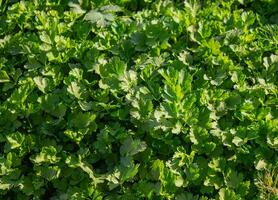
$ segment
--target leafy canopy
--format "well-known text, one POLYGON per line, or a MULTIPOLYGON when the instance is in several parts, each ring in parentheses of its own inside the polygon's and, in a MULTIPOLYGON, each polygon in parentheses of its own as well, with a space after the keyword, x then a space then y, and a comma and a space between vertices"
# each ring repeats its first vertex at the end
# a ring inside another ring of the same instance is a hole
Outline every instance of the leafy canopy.
POLYGON ((278 87, 278 5, 276 0, 243 0, 209 1, 189 0, 184 1, 158 0, 52 0, 20 0, 0 0, 0 199, 60 199, 79 200, 83 199, 106 200, 125 199, 214 200, 224 200, 257 199, 263 188, 270 199, 277 199, 277 190, 271 182, 265 186, 256 183, 258 174, 264 174, 278 165, 278 87))

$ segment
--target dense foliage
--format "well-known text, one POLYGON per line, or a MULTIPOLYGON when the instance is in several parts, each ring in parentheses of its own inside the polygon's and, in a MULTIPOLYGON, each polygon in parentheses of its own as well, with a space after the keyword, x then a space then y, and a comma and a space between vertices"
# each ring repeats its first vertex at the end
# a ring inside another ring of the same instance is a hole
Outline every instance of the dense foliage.
POLYGON ((96 200, 170 199, 183 200, 203 200, 278 199, 278 176, 275 170, 278 165, 278 10, 277 0, 197 0, 193 1, 165 0, 81 0, 77 1, 57 0, 0 0, 0 198, 22 200, 32 199, 73 200, 91 199, 96 200))

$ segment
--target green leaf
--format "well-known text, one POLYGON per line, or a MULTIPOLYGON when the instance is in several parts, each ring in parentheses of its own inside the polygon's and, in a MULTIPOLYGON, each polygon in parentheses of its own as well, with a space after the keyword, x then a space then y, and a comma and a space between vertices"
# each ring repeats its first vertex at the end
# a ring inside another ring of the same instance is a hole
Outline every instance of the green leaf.
POLYGON ((142 152, 146 150, 147 146, 145 142, 143 141, 137 140, 139 139, 134 140, 131 138, 129 138, 125 140, 122 145, 120 149, 121 156, 122 155, 127 155, 132 156, 140 152, 142 152))
POLYGON ((85 15, 84 20, 86 20, 92 23, 92 24, 96 24, 99 27, 103 27, 107 26, 110 22, 115 20, 115 16, 111 13, 104 13, 97 11, 93 10, 91 11, 85 15))
POLYGON ((69 86, 67 87, 67 91, 72 95, 76 97, 78 99, 80 99, 82 94, 81 88, 79 84, 76 82, 71 82, 69 86))
POLYGON ((219 191, 219 200, 234 200, 238 199, 238 198, 235 193, 234 191, 223 188, 222 187, 219 191))
POLYGON ((10 78, 7 73, 6 71, 2 70, 0 70, 0 83, 10 82, 10 78))
POLYGON ((41 103, 41 106, 43 110, 52 115, 56 117, 61 118, 66 114, 66 111, 67 109, 65 105, 61 100, 59 95, 55 94, 51 93, 53 94, 47 94, 38 99, 39 103, 41 103))
POLYGON ((12 186, 12 184, 6 183, 4 183, 0 182, 0 190, 9 190, 12 186))
POLYGON ((84 14, 86 11, 82 9, 80 5, 70 2, 68 3, 70 4, 68 4, 72 11, 77 14, 84 14))
POLYGON ((262 159, 260 160, 256 163, 255 162, 255 167, 257 170, 261 170, 266 169, 267 165, 267 163, 262 159))
POLYGON ((36 175, 39 176, 40 176, 48 180, 49 181, 56 179, 58 179, 60 175, 61 171, 59 167, 57 166, 35 166, 34 169, 36 171, 36 175))
POLYGON ((21 147, 25 139, 24 135, 19 132, 15 132, 15 133, 10 134, 6 136, 6 138, 12 150, 13 149, 21 147))
POLYGON ((78 144, 79 144, 81 140, 82 140, 85 135, 85 133, 81 131, 75 131, 69 130, 65 130, 64 133, 65 135, 74 141, 78 144))
POLYGON ((40 90, 44 93, 46 93, 46 90, 48 86, 49 82, 50 81, 46 78, 44 78, 40 76, 36 77, 33 78, 35 79, 33 79, 35 83, 39 89, 40 90))
POLYGON ((48 34, 44 31, 39 35, 39 36, 42 42, 49 44, 52 44, 52 42, 48 34))
POLYGON ((227 173, 226 174, 225 180, 226 184, 229 188, 236 188, 239 186, 239 182, 240 184, 243 180, 243 176, 242 174, 238 174, 236 171, 229 169, 227 173))
POLYGON ((56 157, 57 152, 56 148, 53 146, 46 146, 48 147, 43 147, 40 153, 35 156, 31 159, 34 163, 39 165, 43 163, 55 163, 59 162, 59 161, 61 158, 57 156, 56 157))
POLYGON ((236 146, 242 146, 240 145, 244 144, 244 140, 237 136, 235 136, 232 141, 236 146))
POLYGON ((133 178, 134 178, 134 177, 138 172, 140 164, 135 164, 137 165, 132 165, 128 167, 126 167, 120 168, 120 180, 122 183, 133 178))
POLYGON ((96 115, 88 112, 87 113, 77 112, 79 113, 75 113, 71 115, 70 115, 68 123, 70 124, 68 125, 76 129, 83 129, 91 125, 94 121, 96 117, 96 115))

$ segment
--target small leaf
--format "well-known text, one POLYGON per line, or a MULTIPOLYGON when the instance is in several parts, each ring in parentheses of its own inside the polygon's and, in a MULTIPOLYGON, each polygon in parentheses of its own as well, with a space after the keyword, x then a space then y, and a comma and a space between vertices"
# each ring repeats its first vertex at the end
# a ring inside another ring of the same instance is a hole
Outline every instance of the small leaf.
POLYGON ((10 79, 6 71, 0 70, 0 83, 10 82, 10 79))
POLYGON ((244 140, 237 136, 236 135, 232 141, 236 146, 242 146, 240 145, 244 144, 244 140))
POLYGON ((121 171, 121 174, 120 179, 122 183, 126 181, 127 180, 131 179, 138 173, 138 169, 140 165, 138 164, 134 165, 134 164, 128 167, 125 167, 119 171, 121 171))
POLYGON ((82 101, 78 101, 78 103, 80 107, 83 111, 90 111, 92 108, 93 104, 90 100, 90 102, 82 101))
POLYGON ((74 96, 79 99, 81 98, 81 88, 77 82, 71 82, 67 89, 68 92, 74 96))
POLYGON ((40 176, 48 180, 49 181, 56 179, 58 179, 60 175, 61 169, 57 166, 35 166, 34 169, 36 171, 36 175, 39 176, 40 176))
POLYGON ((46 93, 46 89, 48 86, 49 80, 46 78, 40 77, 42 76, 36 76, 38 77, 34 77, 34 79, 33 79, 36 85, 38 86, 39 90, 40 90, 44 93, 46 93))
POLYGON ((14 185, 7 183, 2 183, 0 180, 0 190, 8 190, 14 185))
POLYGON ((109 24, 109 23, 115 19, 114 15, 110 13, 102 13, 98 11, 94 10, 92 10, 86 14, 84 18, 84 20, 86 20, 92 23, 93 24, 97 24, 98 27, 104 27, 109 24))
POLYGON ((104 6, 100 8, 101 11, 106 12, 118 12, 122 11, 121 7, 120 7, 116 5, 106 5, 108 6, 104 6))
POLYGON ((42 41, 48 44, 52 44, 52 42, 48 34, 44 31, 39 35, 39 36, 41 40, 42 41))
POLYGON ((229 190, 225 188, 221 188, 219 191, 219 200, 237 200, 238 198, 235 193, 234 191, 229 190))
POLYGON ((266 169, 267 165, 267 163, 262 159, 260 159, 256 164, 255 162, 255 167, 257 170, 261 170, 266 169))
POLYGON ((122 145, 120 149, 121 156, 122 155, 128 155, 132 156, 140 152, 144 151, 147 147, 146 143, 139 140, 138 139, 134 140, 131 138, 127 139, 126 139, 122 145))
POLYGON ((20 134, 22 133, 17 132, 15 133, 13 133, 9 135, 5 138, 7 138, 7 140, 11 146, 11 149, 19 148, 22 144, 23 143, 25 138, 24 135, 20 134))
POLYGON ((85 13, 86 11, 82 9, 80 5, 70 2, 68 5, 70 7, 71 7, 72 12, 74 12, 76 14, 81 14, 81 15, 85 13))
POLYGON ((175 181, 175 185, 178 187, 181 187, 183 185, 184 181, 184 180, 181 176, 177 176, 175 181))

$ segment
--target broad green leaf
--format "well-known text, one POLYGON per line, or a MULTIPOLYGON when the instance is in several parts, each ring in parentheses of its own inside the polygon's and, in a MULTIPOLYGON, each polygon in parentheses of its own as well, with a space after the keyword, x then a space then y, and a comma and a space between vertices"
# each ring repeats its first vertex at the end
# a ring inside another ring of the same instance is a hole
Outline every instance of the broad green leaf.
POLYGON ((147 147, 146 143, 143 141, 137 140, 139 139, 134 140, 131 138, 129 138, 125 140, 120 149, 121 156, 122 155, 128 155, 132 156, 140 152, 143 152, 147 147))
POLYGON ((94 24, 97 24, 98 27, 103 27, 107 26, 110 22, 115 20, 115 16, 111 13, 107 13, 94 10, 92 10, 86 14, 84 18, 84 20, 86 20, 94 24))
POLYGON ((243 181, 243 174, 238 174, 236 171, 232 170, 229 169, 227 173, 226 174, 225 180, 226 184, 229 188, 235 188, 239 187, 239 183, 243 181))
POLYGON ((70 115, 68 123, 70 127, 72 127, 78 129, 84 129, 93 123, 96 117, 96 115, 88 112, 86 113, 78 112, 79 113, 75 113, 71 115, 70 115))

